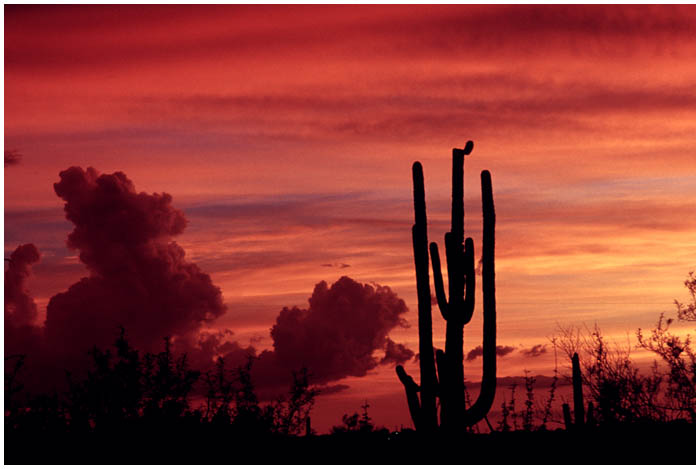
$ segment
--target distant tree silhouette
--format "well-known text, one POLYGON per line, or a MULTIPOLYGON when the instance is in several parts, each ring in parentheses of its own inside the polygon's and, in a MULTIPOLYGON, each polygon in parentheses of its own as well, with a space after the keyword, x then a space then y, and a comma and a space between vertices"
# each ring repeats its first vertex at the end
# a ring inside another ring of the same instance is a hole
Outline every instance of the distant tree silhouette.
POLYGON ((25 355, 19 354, 5 357, 4 390, 4 394, 5 398, 4 403, 6 414, 10 413, 11 414, 14 408, 13 396, 20 392, 24 387, 19 381, 19 374, 24 365, 25 355))
POLYGON ((501 405, 501 419, 498 423, 498 431, 502 432, 506 432, 511 431, 511 427, 508 422, 508 418, 510 414, 510 408, 506 400, 505 395, 503 401, 501 405))
POLYGON ((262 407, 255 392, 250 373, 256 359, 250 356, 246 363, 231 371, 226 368, 223 358, 218 359, 213 368, 204 373, 189 368, 186 354, 177 356, 172 353, 170 338, 165 337, 163 350, 156 354, 147 353, 142 355, 130 345, 123 327, 113 347, 104 350, 94 347, 88 352, 93 362, 83 379, 67 372, 68 389, 64 397, 56 393, 30 396, 20 405, 14 397, 22 388, 16 377, 23 364, 23 356, 6 357, 6 361, 15 360, 15 367, 6 366, 5 383, 5 428, 14 431, 52 431, 78 433, 111 433, 142 429, 169 432, 190 426, 211 426, 240 435, 298 435, 304 430, 316 397, 320 391, 309 384, 309 372, 305 369, 292 373, 292 383, 288 393, 262 407), (194 396, 205 401, 199 409, 191 408, 194 396), (198 384, 202 384, 201 397, 197 388, 198 384))
POLYGON ((116 355, 109 349, 103 351, 95 347, 90 351, 94 366, 88 371, 86 379, 78 381, 68 374, 69 387, 67 409, 72 427, 77 429, 94 428, 118 428, 126 424, 134 424, 139 421, 160 425, 176 423, 190 410, 189 398, 200 373, 188 368, 186 354, 176 358, 172 355, 169 337, 164 339, 164 350, 156 355, 147 353, 143 357, 130 345, 123 327, 115 344, 116 355))
POLYGON ((684 284, 689 291, 691 298, 691 303, 686 305, 676 300, 673 301, 676 305, 679 320, 690 321, 696 321, 696 275, 694 271, 690 271, 688 277, 684 283, 684 284))
POLYGON ((378 427, 373 423, 368 410, 371 406, 366 402, 361 406, 362 410, 362 415, 357 412, 350 414, 344 414, 342 418, 343 425, 333 427, 330 434, 364 433, 364 434, 376 432, 388 434, 388 430, 383 427, 378 427))
POLYGON ((555 399, 558 380, 558 367, 556 353, 556 346, 555 348, 555 362, 552 379, 545 402, 543 410, 543 415, 540 430, 546 430, 547 424, 552 416, 553 404, 555 399))
POLYGON ((204 373, 203 377, 206 387, 206 409, 204 415, 204 419, 219 424, 228 424, 231 422, 232 412, 231 404, 236 399, 236 392, 233 378, 228 379, 224 359, 220 356, 216 362, 215 368, 204 373))
POLYGON ((526 393, 525 408, 522 414, 523 430, 528 431, 532 431, 534 427, 534 387, 536 380, 534 377, 530 377, 526 369, 524 379, 526 393))
MULTIPOLYGON (((688 335, 684 338, 672 334, 669 329, 674 319, 666 318, 662 312, 655 327, 647 339, 639 328, 637 334, 638 343, 643 348, 656 354, 668 370, 663 376, 663 382, 665 386, 666 403, 663 410, 668 413, 669 418, 682 418, 687 419, 694 423, 696 419, 696 353, 693 347, 694 340, 688 335)), ((677 307, 677 318, 681 321, 695 322, 696 314, 696 281, 695 272, 691 271, 685 285, 691 296, 691 302, 686 305, 674 300, 677 307)))
POLYGON ((320 391, 316 388, 309 385, 309 380, 310 376, 306 368, 302 368, 299 372, 292 372, 293 381, 289 391, 287 399, 280 397, 272 404, 273 425, 275 432, 287 435, 295 435, 300 434, 305 427, 306 420, 320 391))
MULTIPOLYGON (((587 420, 589 424, 664 422, 681 419, 694 423, 696 419, 696 354, 693 340, 689 335, 683 338, 672 333, 669 328, 673 321, 662 313, 656 325, 647 337, 641 329, 637 329, 637 346, 654 353, 661 359, 661 363, 655 362, 649 373, 643 373, 631 360, 631 347, 623 348, 606 340, 597 325, 590 331, 583 332, 579 329, 561 328, 559 336, 553 342, 556 348, 565 352, 572 361, 573 376, 577 377, 576 364, 580 362, 582 383, 587 389, 593 405, 589 404, 587 420)), ((696 308, 696 286, 695 273, 691 271, 685 283, 692 300, 687 305, 675 300, 678 321, 694 321, 696 308)), ((583 402, 577 399, 575 403, 577 427, 583 415, 583 402)))

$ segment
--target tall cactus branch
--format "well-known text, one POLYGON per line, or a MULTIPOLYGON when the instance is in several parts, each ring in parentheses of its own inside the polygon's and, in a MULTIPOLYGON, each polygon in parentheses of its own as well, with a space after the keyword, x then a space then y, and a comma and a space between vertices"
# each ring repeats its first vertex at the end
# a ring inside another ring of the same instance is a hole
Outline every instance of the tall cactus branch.
MULTIPOLYGON (((431 300, 429 277, 429 266, 427 224, 423 173, 421 163, 415 162, 412 169, 413 177, 415 222, 412 228, 413 247, 418 301, 419 345, 421 382, 420 387, 419 420, 413 422, 417 429, 428 431, 437 428, 437 380, 435 360, 433 352, 431 300)), ((409 407, 415 407, 415 400, 408 394, 415 394, 415 387, 411 383, 415 384, 401 366, 397 366, 396 371, 406 390, 409 402, 409 407)), ((411 413, 416 413, 414 408, 411 413)))
POLYGON ((470 427, 486 416, 494 400, 496 388, 496 316, 495 293, 495 213, 490 172, 483 170, 481 174, 483 226, 482 255, 482 276, 483 310, 484 319, 483 324, 483 367, 480 394, 473 406, 466 410, 465 417, 465 424, 470 427))

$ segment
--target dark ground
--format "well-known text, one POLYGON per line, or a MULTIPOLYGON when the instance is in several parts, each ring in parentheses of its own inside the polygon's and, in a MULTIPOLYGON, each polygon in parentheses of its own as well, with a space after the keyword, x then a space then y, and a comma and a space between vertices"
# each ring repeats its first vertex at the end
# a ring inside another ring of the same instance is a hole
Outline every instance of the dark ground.
POLYGON ((411 431, 390 434, 380 432, 366 433, 359 432, 305 437, 253 437, 207 429, 200 431, 154 430, 129 430, 107 433, 64 434, 41 433, 21 434, 14 432, 5 433, 5 464, 319 464, 696 464, 695 425, 680 423, 642 426, 619 426, 578 433, 564 431, 518 432, 482 434, 468 434, 453 440, 442 437, 425 438, 411 431))

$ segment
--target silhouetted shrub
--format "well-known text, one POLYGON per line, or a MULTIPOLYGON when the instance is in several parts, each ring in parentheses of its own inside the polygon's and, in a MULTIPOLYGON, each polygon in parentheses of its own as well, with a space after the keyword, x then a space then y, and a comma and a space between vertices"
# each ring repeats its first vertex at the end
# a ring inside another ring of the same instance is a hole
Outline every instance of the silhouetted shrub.
MULTIPOLYGON (((553 342, 556 348, 565 352, 570 359, 578 352, 581 363, 583 383, 595 408, 588 413, 600 424, 627 423, 666 422, 681 418, 695 423, 696 365, 696 356, 691 337, 681 338, 668 331, 673 319, 667 319, 661 314, 658 323, 647 339, 639 328, 637 332, 638 347, 651 351, 661 358, 661 365, 656 361, 649 373, 643 373, 631 360, 631 344, 624 348, 605 339, 597 324, 592 331, 570 328, 561 328, 559 336, 553 342)), ((685 283, 692 297, 692 303, 684 305, 676 301, 679 320, 695 321, 695 276, 692 271, 685 283)))

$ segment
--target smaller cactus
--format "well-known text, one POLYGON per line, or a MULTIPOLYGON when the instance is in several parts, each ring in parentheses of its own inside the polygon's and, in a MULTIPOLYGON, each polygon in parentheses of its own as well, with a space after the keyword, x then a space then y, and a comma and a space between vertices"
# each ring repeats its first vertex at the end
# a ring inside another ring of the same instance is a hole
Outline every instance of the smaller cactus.
POLYGON ((581 372, 579 357, 577 353, 574 353, 572 357, 572 377, 574 401, 574 408, 575 426, 581 428, 584 424, 584 407, 581 372))
POLYGON ((586 425, 591 426, 595 426, 594 411, 594 406, 592 402, 588 402, 587 416, 585 416, 581 369, 578 353, 574 353, 572 357, 572 379, 574 403, 574 420, 572 423, 569 405, 565 403, 562 407, 564 416, 565 426, 567 430, 580 430, 586 425))
POLYGON ((570 407, 568 403, 563 403, 562 406, 563 417, 566 430, 570 430, 574 427, 573 426, 571 419, 570 407))

